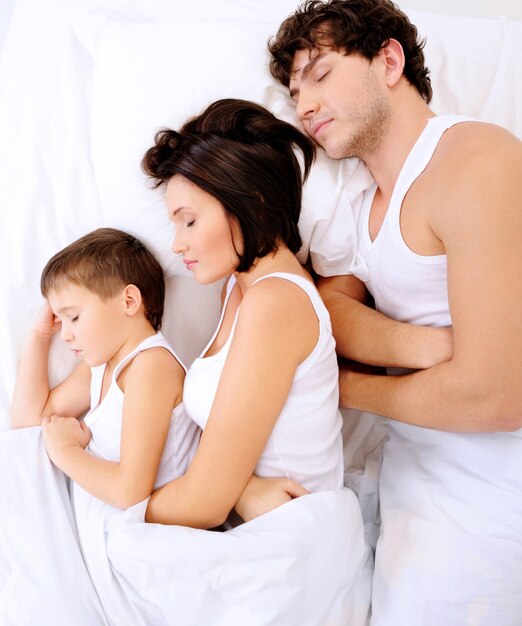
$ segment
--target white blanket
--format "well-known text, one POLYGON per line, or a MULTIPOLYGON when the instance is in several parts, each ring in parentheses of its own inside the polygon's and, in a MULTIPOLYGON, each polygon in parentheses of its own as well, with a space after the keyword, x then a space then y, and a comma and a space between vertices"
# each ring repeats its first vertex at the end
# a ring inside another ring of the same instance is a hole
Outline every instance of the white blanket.
POLYGON ((359 506, 352 491, 326 492, 299 498, 255 520, 225 533, 143 523, 140 505, 128 511, 117 511, 77 488, 73 489, 80 543, 76 534, 73 512, 64 475, 50 463, 42 443, 40 427, 0 433, 0 509, 2 513, 0 529, 0 623, 4 626, 73 626, 123 625, 237 626, 294 626, 299 623, 308 626, 364 626, 368 621, 371 590, 372 560, 364 541, 364 532, 359 506))

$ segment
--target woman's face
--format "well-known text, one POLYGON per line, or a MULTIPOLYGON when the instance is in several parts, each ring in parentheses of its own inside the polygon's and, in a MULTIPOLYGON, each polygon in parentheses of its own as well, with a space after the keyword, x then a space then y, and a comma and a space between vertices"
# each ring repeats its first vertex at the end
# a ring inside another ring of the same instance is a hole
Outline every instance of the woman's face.
POLYGON ((215 198, 181 175, 176 175, 168 181, 165 196, 169 217, 175 226, 175 236, 172 248, 175 254, 183 254, 183 260, 188 270, 193 271, 195 279, 202 284, 212 283, 233 273, 238 265, 238 257, 236 249, 241 253, 241 239, 239 227, 229 219, 222 204, 215 198))

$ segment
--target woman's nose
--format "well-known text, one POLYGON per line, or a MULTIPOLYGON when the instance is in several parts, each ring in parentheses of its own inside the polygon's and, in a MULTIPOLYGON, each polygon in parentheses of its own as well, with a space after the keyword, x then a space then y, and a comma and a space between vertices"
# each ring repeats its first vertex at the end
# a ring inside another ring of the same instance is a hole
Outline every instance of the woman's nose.
POLYGON ((178 232, 176 231, 172 245, 172 249, 175 254, 181 254, 185 252, 187 248, 186 244, 180 236, 178 232))

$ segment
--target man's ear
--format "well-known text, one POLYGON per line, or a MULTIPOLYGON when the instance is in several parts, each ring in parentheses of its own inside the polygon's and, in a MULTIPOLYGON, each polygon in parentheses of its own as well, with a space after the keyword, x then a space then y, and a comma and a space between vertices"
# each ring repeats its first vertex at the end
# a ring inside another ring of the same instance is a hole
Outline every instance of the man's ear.
POLYGON ((384 64, 385 78, 386 82, 389 87, 394 87, 403 75, 405 63, 405 58, 402 46, 397 40, 391 38, 386 46, 382 47, 379 53, 384 64))
POLYGON ((125 311, 127 315, 134 316, 140 309, 142 302, 142 297, 139 288, 132 284, 130 284, 125 287, 124 291, 125 305, 125 311))

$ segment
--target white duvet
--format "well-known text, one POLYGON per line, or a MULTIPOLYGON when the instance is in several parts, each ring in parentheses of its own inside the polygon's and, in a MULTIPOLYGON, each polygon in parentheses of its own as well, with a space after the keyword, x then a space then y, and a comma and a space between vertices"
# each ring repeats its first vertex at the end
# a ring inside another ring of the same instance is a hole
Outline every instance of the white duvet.
POLYGON ((253 521, 226 532, 196 530, 183 527, 146 524, 142 521, 144 506, 138 505, 127 511, 120 511, 102 503, 75 486, 72 506, 66 477, 50 463, 43 446, 40 427, 0 433, 0 511, 0 623, 4 626, 95 626, 108 624, 116 626, 202 626, 206 624, 214 626, 365 626, 369 616, 372 558, 365 544, 363 524, 358 503, 352 491, 327 492, 301 497, 253 521))

